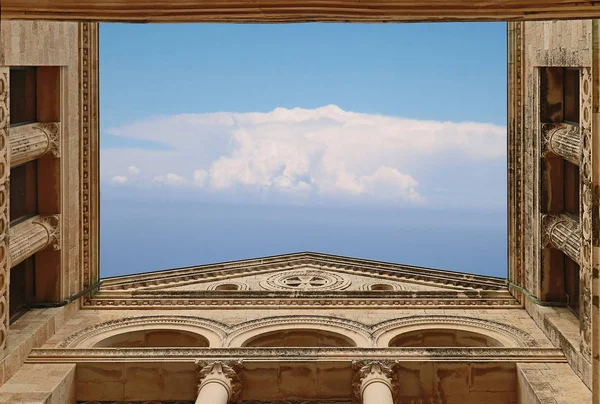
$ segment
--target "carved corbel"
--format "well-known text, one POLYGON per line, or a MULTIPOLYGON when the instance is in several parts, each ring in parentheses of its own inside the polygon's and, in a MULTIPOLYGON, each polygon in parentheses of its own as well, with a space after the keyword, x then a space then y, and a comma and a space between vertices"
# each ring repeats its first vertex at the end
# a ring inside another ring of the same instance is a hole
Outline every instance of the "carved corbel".
POLYGON ((198 394, 207 383, 218 383, 225 387, 229 395, 229 402, 237 402, 241 395, 242 385, 239 373, 242 368, 242 362, 240 361, 229 362, 221 361, 203 361, 197 360, 196 362, 198 381, 198 394))
POLYGON ((352 366, 354 377, 353 375, 352 388, 356 402, 361 402, 364 390, 368 386, 372 383, 380 382, 386 385, 392 393, 392 397, 396 395, 397 387, 398 382, 396 378, 394 368, 398 363, 395 361, 353 361, 352 366))

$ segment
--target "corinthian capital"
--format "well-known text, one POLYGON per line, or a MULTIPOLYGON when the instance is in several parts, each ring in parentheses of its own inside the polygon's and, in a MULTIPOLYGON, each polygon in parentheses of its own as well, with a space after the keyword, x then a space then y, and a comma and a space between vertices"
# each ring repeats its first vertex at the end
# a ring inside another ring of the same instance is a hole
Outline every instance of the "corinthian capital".
POLYGON ((353 371, 354 375, 352 385, 354 394, 357 400, 361 400, 365 388, 370 384, 376 382, 382 383, 388 386, 393 395, 395 391, 394 385, 396 384, 394 368, 396 362, 388 361, 353 361, 353 371))
POLYGON ((241 361, 232 362, 214 361, 196 361, 198 376, 198 393, 207 383, 218 383, 225 387, 228 392, 230 402, 236 402, 240 395, 242 386, 241 384, 241 380, 238 373, 241 369, 242 365, 241 361))

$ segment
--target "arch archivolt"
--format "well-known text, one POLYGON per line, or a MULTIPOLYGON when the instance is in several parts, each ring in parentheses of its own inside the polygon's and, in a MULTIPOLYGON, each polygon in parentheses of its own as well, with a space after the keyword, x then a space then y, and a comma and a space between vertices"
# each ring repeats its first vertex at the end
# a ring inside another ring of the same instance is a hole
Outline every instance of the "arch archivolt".
POLYGON ((224 339, 227 334, 228 327, 224 324, 211 320, 190 316, 180 316, 165 315, 161 316, 147 316, 124 318, 105 322, 89 326, 71 335, 58 346, 61 348, 91 348, 102 341, 118 335, 140 331, 164 330, 179 331, 195 334, 205 338, 208 342, 208 347, 221 347, 224 339))
POLYGON ((140 331, 160 330, 179 331, 195 334, 205 338, 210 348, 227 347, 244 347, 249 341, 276 332, 308 331, 330 335, 336 335, 351 341, 357 348, 387 347, 394 338, 417 331, 435 330, 460 331, 477 334, 498 342, 501 346, 509 348, 538 346, 537 341, 524 331, 509 325, 495 321, 463 316, 441 315, 417 315, 382 322, 372 326, 366 325, 357 321, 332 316, 302 315, 278 316, 252 320, 231 326, 213 320, 191 316, 162 315, 124 318, 91 325, 69 336, 57 347, 62 348, 91 348, 109 338, 123 334, 140 331))
POLYGON ((279 316, 250 321, 242 323, 233 328, 223 346, 230 347, 241 347, 249 341, 257 337, 278 331, 307 330, 321 331, 325 333, 337 334, 352 341, 356 347, 373 347, 373 340, 369 328, 363 324, 355 321, 336 317, 324 316, 279 316))
POLYGON ((463 316, 441 315, 417 315, 383 322, 373 326, 373 336, 376 347, 388 347, 391 341, 399 336, 417 331, 432 330, 464 331, 470 333, 474 333, 498 342, 504 347, 510 348, 515 347, 529 347, 538 346, 537 341, 524 331, 506 324, 495 321, 463 316))

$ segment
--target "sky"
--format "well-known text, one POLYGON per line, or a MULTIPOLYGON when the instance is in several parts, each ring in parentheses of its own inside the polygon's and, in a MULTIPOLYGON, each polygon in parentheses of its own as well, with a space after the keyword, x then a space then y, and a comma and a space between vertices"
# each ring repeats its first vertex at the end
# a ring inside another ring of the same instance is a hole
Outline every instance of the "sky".
POLYGON ((102 277, 309 250, 340 255, 506 277, 506 23, 366 24, 308 24, 281 25, 171 24, 100 24, 101 237, 100 264, 102 277))

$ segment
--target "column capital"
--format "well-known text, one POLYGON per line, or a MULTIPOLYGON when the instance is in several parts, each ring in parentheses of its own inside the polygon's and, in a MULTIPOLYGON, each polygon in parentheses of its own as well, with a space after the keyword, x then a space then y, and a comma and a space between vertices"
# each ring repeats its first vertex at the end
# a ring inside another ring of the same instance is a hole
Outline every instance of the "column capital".
POLYGON ((227 390, 230 402, 236 402, 240 396, 242 385, 239 375, 242 365, 241 361, 228 362, 222 361, 206 361, 196 360, 195 363, 197 368, 198 384, 198 394, 205 385, 212 383, 219 383, 227 390))
POLYGON ((361 400, 365 388, 372 383, 377 382, 385 384, 390 390, 393 397, 395 394, 395 386, 397 382, 394 369, 397 363, 396 361, 353 361, 352 364, 353 376, 352 387, 356 399, 361 400))

